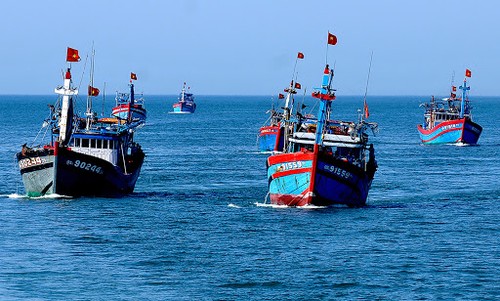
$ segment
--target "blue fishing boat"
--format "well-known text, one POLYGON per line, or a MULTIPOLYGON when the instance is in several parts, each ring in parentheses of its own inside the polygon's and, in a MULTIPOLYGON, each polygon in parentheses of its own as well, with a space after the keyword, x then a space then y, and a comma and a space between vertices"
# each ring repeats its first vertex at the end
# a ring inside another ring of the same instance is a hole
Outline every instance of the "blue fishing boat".
POLYGON ((259 134, 257 139, 258 143, 258 148, 260 152, 270 152, 275 151, 280 148, 277 144, 277 137, 279 136, 280 128, 281 114, 277 112, 273 107, 268 113, 270 114, 268 121, 266 121, 266 124, 259 129, 259 134))
POLYGON ((276 205, 297 206, 313 205, 318 206, 326 206, 334 204, 342 204, 354 207, 365 205, 368 193, 377 168, 373 144, 368 144, 368 130, 376 131, 377 123, 366 122, 363 117, 367 118, 367 114, 360 114, 358 122, 331 120, 331 104, 336 98, 335 91, 331 86, 334 72, 326 65, 324 72, 321 88, 311 95, 320 101, 316 124, 299 119, 296 123, 291 123, 285 118, 284 122, 285 128, 292 125, 294 129, 286 139, 284 153, 271 155, 267 160, 268 194, 271 203, 276 205))
POLYGON ((92 108, 92 98, 98 95, 99 90, 93 87, 93 61, 86 110, 82 115, 75 111, 74 105, 79 91, 72 84, 71 63, 79 61, 78 51, 68 47, 67 60, 69 64, 63 80, 63 85, 56 88, 54 92, 60 96, 55 105, 51 105, 49 117, 45 121, 39 133, 49 131, 48 141, 35 141, 30 145, 24 144, 21 150, 16 155, 26 194, 30 196, 41 196, 51 194, 55 194, 73 197, 84 196, 118 197, 133 192, 145 155, 139 144, 134 141, 134 134, 145 122, 141 119, 136 120, 112 118, 97 119, 97 115, 92 108))
POLYGON ((130 84, 129 82, 130 91, 129 93, 117 92, 115 100, 116 102, 115 107, 112 108, 112 116, 125 120, 136 121, 141 120, 145 121, 147 116, 145 107, 144 102, 144 98, 142 94, 138 95, 135 93, 134 88, 133 80, 137 80, 137 76, 135 73, 131 73, 130 84))
POLYGON ((301 87, 300 83, 293 80, 298 60, 300 59, 304 59, 304 55, 302 52, 298 52, 291 81, 289 87, 283 90, 287 93, 286 96, 279 92, 278 100, 285 99, 284 107, 282 107, 282 111, 275 110, 273 105, 272 109, 268 112, 270 116, 263 126, 259 130, 257 141, 258 148, 260 152, 283 152, 284 138, 288 133, 285 129, 282 120, 286 114, 286 118, 290 119, 294 104, 294 96, 301 87))
MULTIPOLYGON (((183 85, 179 98, 178 102, 174 103, 173 106, 173 113, 194 113, 196 108, 196 103, 195 103, 193 94, 186 91, 186 84, 184 81, 183 85)), ((189 91, 189 86, 188 89, 189 91)))
POLYGON ((457 87, 453 86, 450 96, 437 102, 433 96, 430 102, 420 105, 425 107, 424 120, 423 124, 417 125, 422 144, 446 144, 469 145, 473 145, 477 144, 479 138, 483 128, 472 120, 472 107, 468 95, 470 88, 467 84, 467 78, 471 76, 471 71, 467 69, 463 84, 458 88, 462 90, 462 98, 457 98, 455 92, 457 87))

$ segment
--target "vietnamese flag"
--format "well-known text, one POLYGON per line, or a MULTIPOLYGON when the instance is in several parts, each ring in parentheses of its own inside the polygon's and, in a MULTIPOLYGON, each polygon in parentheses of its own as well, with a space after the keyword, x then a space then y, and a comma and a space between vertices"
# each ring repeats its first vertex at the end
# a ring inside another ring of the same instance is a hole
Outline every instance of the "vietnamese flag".
POLYGON ((369 118, 369 109, 367 104, 365 101, 364 106, 364 114, 365 118, 369 118))
POLYGON ((455 92, 457 91, 457 87, 456 86, 452 86, 452 91, 455 92))
POLYGON ((465 76, 470 78, 471 76, 471 70, 467 69, 466 68, 465 76))
POLYGON ((91 96, 98 96, 100 91, 99 90, 98 88, 93 87, 89 85, 88 88, 88 95, 91 96))
POLYGON ((80 56, 79 58, 78 50, 68 47, 67 50, 67 57, 66 61, 69 62, 76 62, 80 61, 80 56))
POLYGON ((284 99, 284 94, 279 93, 278 98, 280 99, 284 99))
POLYGON ((297 58, 300 59, 304 59, 304 54, 300 52, 298 52, 297 58))
POLYGON ((296 82, 294 86, 296 90, 297 89, 301 89, 301 84, 296 82))
POLYGON ((131 73, 131 77, 130 75, 131 80, 137 80, 137 75, 135 73, 131 73))
POLYGON ((337 37, 329 32, 328 33, 328 44, 332 45, 336 45, 337 43, 337 37))

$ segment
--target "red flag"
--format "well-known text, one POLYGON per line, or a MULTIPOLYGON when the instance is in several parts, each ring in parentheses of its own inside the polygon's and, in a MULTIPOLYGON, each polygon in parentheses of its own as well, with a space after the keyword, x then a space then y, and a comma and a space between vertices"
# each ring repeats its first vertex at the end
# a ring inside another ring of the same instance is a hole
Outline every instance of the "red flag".
POLYGON ((135 73, 131 73, 131 77, 130 75, 131 80, 137 80, 137 75, 135 73))
POLYGON ((465 76, 470 78, 471 76, 471 70, 467 69, 466 68, 465 76))
POLYGON ((301 84, 296 82, 294 86, 296 90, 297 89, 301 89, 301 84))
POLYGON ((78 50, 68 47, 67 50, 67 57, 66 61, 69 62, 76 62, 80 61, 80 56, 79 58, 78 50))
POLYGON ((369 111, 367 103, 365 101, 364 106, 364 112, 365 118, 369 118, 369 111))
POLYGON ((284 94, 279 93, 278 98, 280 99, 284 99, 284 94))
POLYGON ((304 59, 304 54, 300 52, 298 52, 297 58, 300 59, 304 59))
POLYGON ((452 99, 456 98, 456 94, 455 93, 451 93, 451 98, 454 98, 452 99))
POLYGON ((336 45, 337 43, 337 37, 329 32, 328 33, 328 44, 332 45, 336 45))
POLYGON ((452 86, 452 91, 455 92, 457 91, 457 87, 456 86, 452 86))
POLYGON ((100 91, 99 90, 98 88, 93 87, 89 85, 88 88, 88 95, 91 96, 98 96, 100 91))

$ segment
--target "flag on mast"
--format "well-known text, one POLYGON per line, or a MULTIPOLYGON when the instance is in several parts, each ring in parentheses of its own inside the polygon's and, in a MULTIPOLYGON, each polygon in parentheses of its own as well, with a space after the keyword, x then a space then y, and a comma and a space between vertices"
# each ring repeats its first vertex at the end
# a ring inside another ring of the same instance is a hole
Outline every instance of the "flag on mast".
POLYGON ((332 45, 336 45, 337 43, 337 38, 333 33, 332 35, 329 31, 328 34, 328 44, 332 45))
POLYGON ((369 118, 369 110, 366 100, 364 102, 364 116, 365 118, 369 118))
POLYGON ((77 49, 75 49, 68 47, 67 50, 67 57, 66 61, 69 62, 76 62, 80 61, 80 57, 77 49))
POLYGON ((471 70, 467 69, 466 68, 465 76, 470 78, 471 76, 471 70))
POLYGON ((98 88, 93 87, 89 85, 88 88, 88 95, 91 96, 98 96, 100 91, 98 88))
POLYGON ((131 73, 131 80, 137 80, 137 75, 135 73, 131 73))
POLYGON ((304 54, 302 52, 298 52, 297 58, 300 59, 304 59, 304 54))

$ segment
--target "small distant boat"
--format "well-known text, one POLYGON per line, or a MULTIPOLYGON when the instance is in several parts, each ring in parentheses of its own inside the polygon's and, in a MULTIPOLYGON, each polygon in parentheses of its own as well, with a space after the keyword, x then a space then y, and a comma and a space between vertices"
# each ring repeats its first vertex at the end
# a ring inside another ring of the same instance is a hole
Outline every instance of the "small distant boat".
POLYGON ((134 121, 142 120, 145 121, 147 116, 146 111, 144 104, 144 99, 142 94, 139 95, 135 94, 134 87, 132 80, 137 80, 137 76, 135 73, 131 73, 130 85, 130 92, 128 93, 117 92, 115 100, 116 102, 115 107, 112 108, 112 115, 120 119, 134 121))
MULTIPOLYGON (((194 98, 193 94, 186 91, 186 84, 184 81, 182 90, 179 96, 179 101, 173 104, 173 113, 194 113, 196 108, 196 103, 194 102, 194 98)), ((188 86, 187 90, 191 89, 188 86)))
MULTIPOLYGON (((299 120, 295 122, 289 120, 286 115, 283 120, 285 129, 293 128, 285 138, 284 153, 274 154, 267 159, 268 195, 271 203, 276 205, 297 206, 305 206, 309 205, 324 206, 335 204, 343 204, 352 207, 357 207, 365 205, 367 197, 377 166, 373 144, 368 145, 367 129, 377 130, 377 124, 366 122, 361 115, 358 122, 331 120, 331 104, 335 98, 335 91, 331 86, 334 72, 326 65, 320 90, 311 94, 320 100, 317 120, 304 118, 298 115, 299 120)), ((367 113, 366 102, 364 107, 367 113)))
MULTIPOLYGON (((16 155, 26 194, 31 197, 53 194, 76 197, 85 196, 120 197, 133 191, 141 169, 145 155, 139 144, 134 141, 134 133, 144 124, 144 120, 119 119, 115 117, 109 118, 97 119, 97 113, 92 110, 92 98, 99 94, 99 90, 93 87, 92 79, 93 75, 93 63, 92 61, 91 79, 88 92, 86 113, 80 115, 74 111, 74 102, 79 91, 72 86, 71 63, 64 76, 63 85, 56 88, 55 93, 60 95, 55 105, 50 105, 50 116, 45 120, 40 132, 50 133, 48 141, 40 141, 29 146, 25 143, 16 155)), ((78 51, 68 47, 67 59, 68 63, 79 61, 78 51)))
POLYGON ((483 128, 478 124, 472 121, 472 108, 468 96, 468 92, 471 86, 467 86, 467 77, 471 77, 471 71, 467 69, 463 84, 458 88, 462 90, 462 98, 456 98, 456 87, 452 85, 452 90, 449 97, 438 101, 433 97, 430 102, 421 104, 425 109, 423 125, 417 125, 422 144, 447 144, 470 145, 476 145, 480 136, 483 128))

